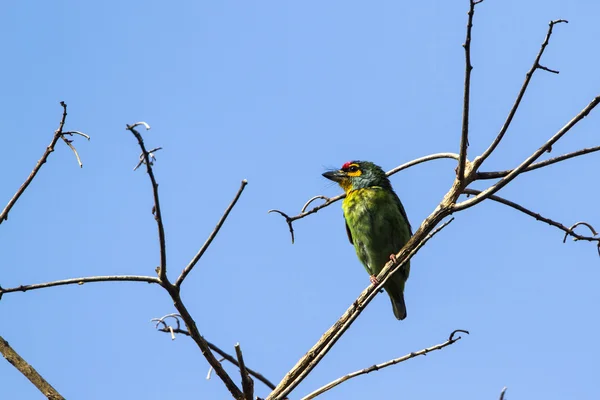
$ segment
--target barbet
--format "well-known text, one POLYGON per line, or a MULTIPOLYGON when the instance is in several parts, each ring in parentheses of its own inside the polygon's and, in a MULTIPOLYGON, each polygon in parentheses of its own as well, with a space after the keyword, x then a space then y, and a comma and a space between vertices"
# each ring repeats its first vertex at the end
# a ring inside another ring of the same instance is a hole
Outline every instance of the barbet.
MULTIPOLYGON (((394 260, 396 254, 406 243, 412 235, 411 227, 404 208, 399 198, 393 190, 390 182, 384 171, 378 166, 368 161, 352 161, 344 164, 341 169, 325 172, 324 177, 338 183, 344 190, 346 194, 342 207, 346 223, 346 229, 350 243, 354 245, 358 257, 370 275, 372 284, 378 284, 376 277, 390 259, 394 260)), ((410 264, 406 263, 401 269, 396 272, 389 278, 384 287, 391 300, 394 314, 397 319, 402 320, 407 317, 403 291, 410 272, 410 264)))

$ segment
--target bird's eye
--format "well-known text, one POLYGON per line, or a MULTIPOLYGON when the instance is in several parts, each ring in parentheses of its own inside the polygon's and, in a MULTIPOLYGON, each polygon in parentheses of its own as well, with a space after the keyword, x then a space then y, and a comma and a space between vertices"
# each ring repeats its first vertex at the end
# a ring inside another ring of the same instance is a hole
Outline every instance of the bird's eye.
POLYGON ((358 167, 355 165, 353 165, 348 168, 348 172, 354 172, 358 171, 358 167))

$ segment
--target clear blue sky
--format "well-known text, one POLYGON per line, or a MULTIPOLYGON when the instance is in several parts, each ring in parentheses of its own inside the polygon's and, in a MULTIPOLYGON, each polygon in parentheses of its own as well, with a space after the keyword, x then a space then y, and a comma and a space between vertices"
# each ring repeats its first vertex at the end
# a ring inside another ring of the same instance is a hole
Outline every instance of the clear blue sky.
MULTIPOLYGON (((185 283, 182 296, 205 337, 229 352, 240 341, 247 364, 277 382, 370 283, 346 238, 339 203, 296 223, 296 244, 292 245, 283 219, 265 212, 274 207, 294 214, 312 195, 340 193, 320 173, 351 159, 373 160, 387 169, 428 153, 458 150, 464 70, 462 46, 468 1, 437 0, 424 2, 272 1, 253 2, 203 1, 6 2, 0 17, 2 156, 0 160, 0 203, 3 208, 41 156, 59 122, 61 99, 69 105, 67 129, 87 132, 93 140, 74 139, 85 166, 80 170, 70 150, 62 142, 0 229, 0 285, 7 287, 79 276, 115 274, 154 274, 158 253, 149 182, 143 171, 132 172, 140 150, 124 125, 144 119, 153 127, 145 135, 148 146, 163 146, 156 165, 166 226, 170 276, 177 274, 202 244, 244 178, 250 183, 217 239, 185 283)), ((471 335, 445 350, 350 381, 325 395, 322 399, 411 398, 495 399, 504 385, 511 399, 597 399, 598 360, 600 259, 592 244, 563 242, 561 232, 498 204, 486 203, 464 212, 416 256, 406 291, 408 319, 396 322, 387 297, 379 295, 292 397, 297 398, 344 374, 444 341, 453 329, 470 329, 471 335)), ((157 333, 149 320, 174 311, 169 297, 158 287, 136 283, 102 283, 6 295, 0 302, 0 333, 68 399, 230 398, 219 379, 204 380, 209 366, 190 339, 157 333)), ((483 151, 499 130, 552 19, 565 18, 571 23, 558 26, 542 63, 562 73, 538 72, 508 135, 485 170, 515 167, 600 92, 598 44, 600 5, 597 1, 487 0, 478 7, 473 34, 473 88, 471 156, 483 151)), ((600 227, 597 176, 599 155, 591 155, 520 177, 500 194, 568 225, 584 219, 600 227)), ((451 184, 455 163, 443 159, 402 172, 391 179, 415 227, 431 212, 451 184)), ((600 143, 598 109, 553 149, 552 156, 600 143)), ((0 362, 0 386, 6 399, 40 399, 38 391, 6 362, 0 362)), ((266 395, 267 389, 257 381, 257 395, 266 395)), ((237 369, 225 366, 237 381, 237 369)))

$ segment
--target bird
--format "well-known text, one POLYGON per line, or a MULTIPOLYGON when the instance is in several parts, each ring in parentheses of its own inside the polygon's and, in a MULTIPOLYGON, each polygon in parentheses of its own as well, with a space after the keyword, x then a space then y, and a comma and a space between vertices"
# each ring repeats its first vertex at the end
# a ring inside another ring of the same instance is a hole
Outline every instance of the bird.
MULTIPOLYGON (((346 225, 346 230, 350 243, 354 245, 357 256, 369 274, 371 283, 379 284, 376 277, 389 260, 396 261, 395 255, 408 241, 412 235, 412 229, 403 205, 398 196, 394 191, 388 177, 380 166, 368 161, 350 161, 343 164, 340 170, 331 170, 321 174, 326 178, 338 183, 346 194, 342 207, 346 225)), ((404 320, 407 314, 404 298, 404 287, 410 271, 410 264, 408 261, 404 266, 393 274, 383 286, 390 297, 394 314, 398 320, 404 320)))

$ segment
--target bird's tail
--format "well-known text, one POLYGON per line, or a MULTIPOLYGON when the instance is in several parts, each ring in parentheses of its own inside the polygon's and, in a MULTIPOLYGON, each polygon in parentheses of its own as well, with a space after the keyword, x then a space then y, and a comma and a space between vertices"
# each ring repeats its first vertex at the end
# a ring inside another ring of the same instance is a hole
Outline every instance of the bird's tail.
POLYGON ((390 294, 390 298, 392 303, 393 310, 395 317, 399 320, 404 320, 407 315, 406 307, 403 293, 401 292, 392 293, 388 292, 390 294))

